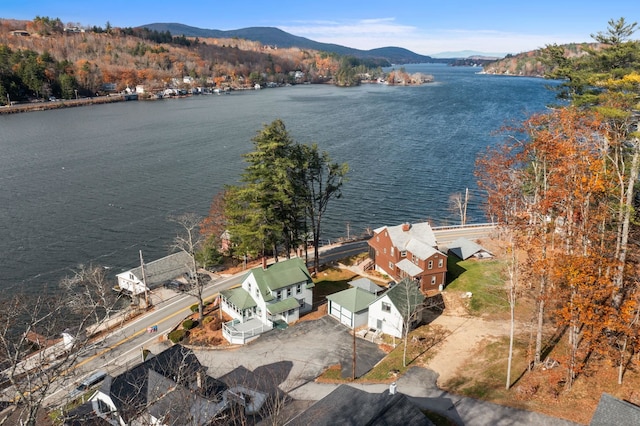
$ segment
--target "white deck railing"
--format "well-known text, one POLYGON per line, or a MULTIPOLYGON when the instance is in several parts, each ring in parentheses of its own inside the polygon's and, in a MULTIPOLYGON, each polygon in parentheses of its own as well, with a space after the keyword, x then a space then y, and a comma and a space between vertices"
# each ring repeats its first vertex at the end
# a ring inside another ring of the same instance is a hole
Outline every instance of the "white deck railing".
POLYGON ((251 340, 258 337, 262 333, 271 329, 271 328, 263 324, 259 326, 246 330, 239 330, 234 327, 241 323, 236 319, 222 324, 223 333, 223 337, 233 344, 244 344, 251 340))

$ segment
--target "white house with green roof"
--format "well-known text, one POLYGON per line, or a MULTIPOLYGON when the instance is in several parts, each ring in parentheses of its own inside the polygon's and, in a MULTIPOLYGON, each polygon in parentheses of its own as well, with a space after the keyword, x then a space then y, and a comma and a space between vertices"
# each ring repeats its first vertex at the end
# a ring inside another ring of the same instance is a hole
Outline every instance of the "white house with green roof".
POLYGON ((328 311, 329 315, 348 327, 352 329, 368 324, 368 307, 378 296, 368 291, 358 287, 353 287, 327 296, 328 304, 328 311))
POLYGON ((403 334, 405 326, 408 322, 410 326, 419 319, 418 314, 422 308, 425 297, 422 293, 417 283, 409 278, 405 278, 398 283, 385 293, 372 302, 369 306, 368 317, 368 327, 380 331, 385 334, 401 338, 403 334))
POLYGON ((279 324, 289 324, 298 320, 301 314, 311 311, 312 307, 313 291, 314 284, 302 258, 294 258, 250 270, 243 279, 241 286, 221 292, 221 306, 224 312, 231 316, 234 320, 224 325, 222 334, 229 340, 233 339, 232 343, 239 343, 238 337, 242 337, 242 343, 279 324))

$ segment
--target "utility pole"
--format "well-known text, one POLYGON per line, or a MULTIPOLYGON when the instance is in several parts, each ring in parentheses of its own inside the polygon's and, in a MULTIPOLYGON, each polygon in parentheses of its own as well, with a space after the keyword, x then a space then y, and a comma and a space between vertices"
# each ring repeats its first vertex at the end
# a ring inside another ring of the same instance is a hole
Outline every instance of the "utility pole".
POLYGON ((352 369, 352 380, 355 381, 356 377, 356 341, 355 320, 355 314, 353 314, 352 322, 353 320, 354 322, 354 327, 352 331, 353 333, 353 350, 352 369))
POLYGON ((147 284, 146 273, 143 260, 142 250, 139 250, 140 259, 142 274, 143 284, 144 288, 145 302, 145 308, 149 308, 149 303, 147 289, 147 284))

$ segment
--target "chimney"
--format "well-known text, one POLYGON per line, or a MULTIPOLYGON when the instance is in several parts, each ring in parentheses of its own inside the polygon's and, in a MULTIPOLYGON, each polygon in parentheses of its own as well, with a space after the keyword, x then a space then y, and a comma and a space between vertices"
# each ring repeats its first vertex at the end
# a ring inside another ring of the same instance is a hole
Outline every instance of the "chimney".
POLYGON ((397 386, 396 382, 392 382, 389 387, 389 391, 390 395, 392 395, 396 394, 397 388, 397 386))
POLYGON ((262 266, 263 270, 266 270, 267 268, 267 259, 268 258, 264 257, 262 259, 262 266))
POLYGON ((406 232, 410 230, 411 226, 411 224, 407 222, 402 224, 402 231, 406 232))
POLYGON ((202 377, 202 372, 198 371, 196 374, 196 382, 198 390, 203 388, 202 377))

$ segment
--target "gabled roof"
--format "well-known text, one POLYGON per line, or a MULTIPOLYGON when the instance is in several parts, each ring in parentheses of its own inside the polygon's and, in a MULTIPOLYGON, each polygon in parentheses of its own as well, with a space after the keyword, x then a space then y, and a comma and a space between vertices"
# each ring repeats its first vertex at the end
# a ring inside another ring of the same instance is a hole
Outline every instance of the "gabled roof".
POLYGON ((244 289, 240 287, 236 287, 228 290, 221 291, 222 296, 231 304, 241 310, 249 309, 253 307, 257 306, 257 304, 251 295, 244 289))
POLYGON ((383 288, 368 278, 362 277, 348 282, 349 285, 363 289, 371 293, 377 294, 385 289, 383 288))
POLYGON ((275 315, 285 312, 292 309, 296 309, 300 307, 298 300, 293 297, 289 297, 277 302, 266 305, 266 309, 270 314, 275 315))
POLYGON ((205 375, 205 370, 191 350, 180 345, 174 345, 168 349, 148 359, 141 364, 115 377, 107 376, 100 389, 101 392, 109 396, 115 405, 118 412, 125 422, 129 423, 132 419, 137 417, 147 408, 149 391, 158 383, 155 373, 187 388, 192 388, 196 383, 197 373, 201 374, 203 378, 203 387, 197 391, 202 397, 212 398, 226 389, 226 384, 205 375))
POLYGON ((404 278, 383 295, 382 297, 388 296, 395 307, 404 318, 413 313, 417 307, 423 303, 425 297, 421 292, 417 284, 412 280, 408 278, 404 278))
POLYGON ((463 237, 461 237, 456 240, 450 245, 449 250, 451 252, 459 258, 465 260, 474 255, 478 253, 483 252, 490 253, 481 246, 474 242, 463 237))
POLYGON ((607 393, 603 393, 590 423, 591 426, 611 425, 622 426, 636 426, 640 424, 640 407, 615 397, 607 393))
POLYGON ((157 419, 161 419, 163 424, 167 426, 198 425, 206 425, 218 414, 227 407, 223 397, 216 401, 205 398, 184 386, 176 385, 172 380, 153 371, 149 371, 149 385, 147 391, 147 400, 149 404, 147 411, 157 419))
POLYGON ((400 393, 391 394, 387 391, 380 393, 371 393, 343 384, 286 424, 294 426, 355 425, 385 426, 390 425, 418 425, 432 426, 433 424, 406 396, 400 393))
MULTIPOLYGON (((190 265, 192 265, 192 260, 190 255, 183 250, 160 259, 155 260, 144 265, 146 278, 146 283, 148 287, 170 280, 190 271, 190 265)), ((128 278, 129 273, 133 274, 138 280, 142 281, 142 268, 139 266, 130 270, 120 274, 128 278)))
POLYGON ((252 269, 248 274, 253 274, 260 290, 263 296, 270 295, 270 292, 299 283, 308 283, 313 282, 302 258, 293 258, 269 265, 267 269, 260 267, 252 269))
POLYGON ((435 254, 440 253, 437 248, 437 243, 434 232, 428 222, 421 222, 423 223, 409 224, 407 223, 395 226, 387 226, 379 228, 374 231, 377 234, 387 230, 393 246, 402 251, 408 251, 422 260, 427 259, 435 254))
POLYGON ((354 287, 326 296, 326 298, 353 313, 357 313, 367 309, 370 304, 377 298, 376 295, 360 288, 354 287))
POLYGON ((411 277, 415 277, 419 275, 424 272, 424 270, 409 260, 405 258, 396 264, 397 268, 407 273, 411 277))

